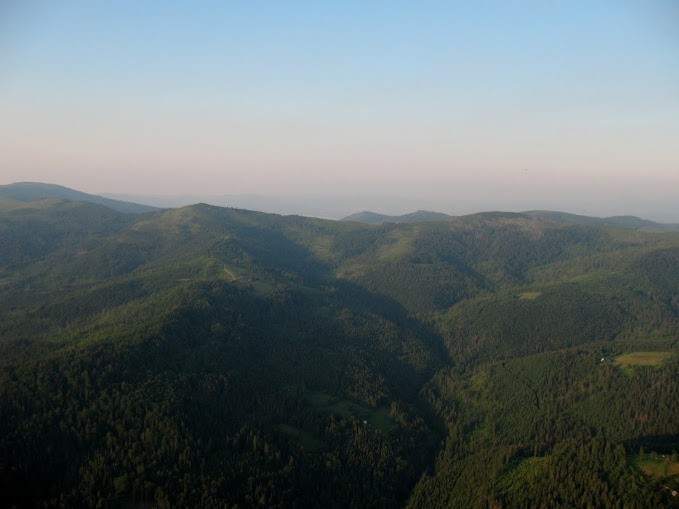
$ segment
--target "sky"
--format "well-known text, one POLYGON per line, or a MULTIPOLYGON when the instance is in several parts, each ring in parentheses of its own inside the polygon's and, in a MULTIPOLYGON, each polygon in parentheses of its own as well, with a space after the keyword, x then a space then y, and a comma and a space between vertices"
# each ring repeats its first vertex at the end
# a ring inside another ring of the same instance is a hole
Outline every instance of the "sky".
POLYGON ((679 3, 675 0, 528 0, 323 2, 130 0, 0 0, 0 185, 17 181, 53 182, 88 192, 136 195, 260 195, 277 196, 392 197, 392 213, 402 206, 457 212, 491 209, 558 208, 587 213, 641 213, 679 221, 679 104, 679 3))

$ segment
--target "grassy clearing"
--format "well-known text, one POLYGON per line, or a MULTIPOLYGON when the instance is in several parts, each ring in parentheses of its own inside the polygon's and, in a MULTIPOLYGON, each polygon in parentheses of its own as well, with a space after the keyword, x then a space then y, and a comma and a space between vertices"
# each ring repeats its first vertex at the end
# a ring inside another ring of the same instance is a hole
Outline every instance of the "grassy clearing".
POLYGON ((547 456, 538 456, 531 458, 527 458, 523 460, 517 465, 506 473, 503 477, 502 483, 510 486, 517 484, 527 484, 539 480, 545 473, 549 459, 547 456))
POLYGON ((352 260, 348 262, 343 263, 336 271, 337 278, 350 279, 362 276, 368 273, 371 267, 369 263, 352 260))
POLYGON ((532 457, 520 461, 517 465, 506 472, 499 482, 499 487, 501 491, 510 492, 520 487, 527 486, 538 482, 545 475, 549 459, 548 457, 532 457))
POLYGON ((308 395, 308 400, 311 405, 322 411, 339 415, 346 418, 353 418, 364 422, 368 425, 385 433, 391 431, 395 426, 386 408, 370 408, 348 400, 335 398, 328 394, 321 392, 313 392, 308 395))
POLYGON ((332 236, 319 236, 312 242, 311 249, 315 255, 323 260, 328 261, 334 260, 336 258, 336 254, 333 249, 334 243, 332 236))
POLYGON ((480 392, 486 389, 490 382, 490 375, 488 370, 484 369, 475 374, 471 379, 470 388, 475 392, 480 392))
POLYGON ((610 273, 602 270, 596 271, 591 271, 581 274, 575 276, 567 280, 572 283, 596 283, 603 280, 610 275, 610 273))
POLYGON ((659 481, 670 484, 674 487, 679 487, 679 461, 674 460, 668 455, 663 455, 654 453, 648 454, 638 454, 632 457, 632 463, 644 473, 650 479, 659 481))
POLYGON ((537 291, 527 291, 529 292, 525 292, 518 294, 518 298, 521 300, 534 300, 541 296, 543 292, 537 291))
POLYGON ((251 279, 240 278, 230 281, 232 285, 240 289, 249 290, 256 294, 260 295, 267 296, 272 294, 274 290, 274 285, 266 281, 259 279, 251 279))
POLYGON ((222 276, 227 282, 231 282, 237 280, 238 278, 237 274, 232 269, 225 266, 224 268, 223 266, 222 276))
POLYGON ((614 360, 616 364, 624 368, 630 368, 636 366, 660 366, 675 354, 673 352, 663 351, 656 351, 654 352, 634 352, 617 356, 614 360))
POLYGON ((383 246, 379 249, 378 256, 381 261, 392 261, 403 257, 414 250, 413 243, 416 234, 412 231, 406 230, 397 230, 390 234, 391 243, 387 245, 383 246))
POLYGON ((310 451, 316 451, 322 449, 324 446, 324 442, 310 433, 293 426, 286 424, 281 424, 280 427, 283 432, 291 437, 301 445, 301 446, 310 451))

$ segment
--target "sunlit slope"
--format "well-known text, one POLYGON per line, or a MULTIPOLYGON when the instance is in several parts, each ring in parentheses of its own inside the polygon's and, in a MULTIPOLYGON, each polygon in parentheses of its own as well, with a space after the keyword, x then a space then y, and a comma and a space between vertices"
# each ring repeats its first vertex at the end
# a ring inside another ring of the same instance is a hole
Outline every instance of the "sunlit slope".
MULTIPOLYGON (((0 228, 2 241, 0 282, 7 290, 4 299, 33 303, 74 298, 96 302, 95 293, 106 294, 106 285, 136 289, 141 295, 158 287, 172 287, 193 281, 218 281, 267 293, 278 285, 319 285, 345 282, 390 300, 412 313, 439 314, 446 330, 466 343, 465 322, 472 322, 479 342, 499 329, 515 341, 539 345, 543 349, 570 342, 612 338, 626 333, 626 321, 653 333, 673 328, 676 305, 678 235, 629 232, 571 225, 565 226, 515 214, 482 214, 442 223, 367 226, 292 216, 281 216, 201 205, 137 216, 119 214, 105 208, 87 204, 56 203, 48 206, 5 213, 0 228), (523 334, 520 324, 531 323, 532 333, 523 334), (571 327, 580 322, 586 327, 579 331, 571 327), (521 298, 532 291, 533 299, 521 298)), ((110 291, 113 301, 120 292, 110 291)))

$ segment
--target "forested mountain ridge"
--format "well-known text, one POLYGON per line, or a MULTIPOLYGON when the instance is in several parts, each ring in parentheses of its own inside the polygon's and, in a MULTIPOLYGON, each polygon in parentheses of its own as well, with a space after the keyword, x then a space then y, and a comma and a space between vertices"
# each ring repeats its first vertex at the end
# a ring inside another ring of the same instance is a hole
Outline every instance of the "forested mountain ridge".
MULTIPOLYGON (((26 203, 35 202, 41 200, 59 200, 80 201, 102 205, 120 212, 129 213, 141 213, 156 210, 158 208, 152 206, 107 198, 102 196, 85 193, 61 186, 53 184, 49 184, 34 182, 19 182, 0 186, 0 199, 9 200, 13 201, 15 207, 21 206, 21 203, 26 203)), ((4 208, 2 203, 0 201, 0 208, 4 208)))
POLYGON ((679 224, 673 223, 660 223, 644 219, 634 216, 615 216, 603 218, 586 216, 553 211, 549 211, 531 210, 522 213, 565 224, 577 224, 595 226, 615 226, 623 228, 634 229, 646 231, 679 231, 679 224))
MULTIPOLYGON (((522 212, 520 214, 539 218, 563 224, 602 227, 610 226, 637 230, 658 232, 667 231, 679 231, 679 224, 673 223, 660 223, 633 216, 615 216, 602 218, 548 210, 531 210, 522 212)), ((365 211, 355 213, 341 219, 343 221, 350 221, 368 224, 380 224, 389 222, 396 223, 419 223, 437 221, 448 221, 456 217, 444 213, 418 210, 412 213, 394 216, 365 211)))
POLYGON ((138 215, 123 214, 98 205, 60 201, 4 210, 0 216, 0 494, 5 505, 33 505, 282 506, 506 505, 594 505, 663 506, 675 500, 663 486, 677 482, 671 476, 645 477, 634 456, 644 445, 648 453, 671 455, 679 436, 676 351, 679 329, 679 235, 556 223, 521 214, 487 213, 430 223, 366 225, 199 205, 138 215), (618 364, 620 353, 659 352, 656 365, 618 364))
POLYGON ((419 210, 412 213, 395 216, 380 214, 368 211, 364 211, 356 213, 341 219, 343 221, 351 221, 369 224, 379 224, 387 222, 400 223, 411 223, 437 221, 449 220, 453 217, 443 213, 419 210))

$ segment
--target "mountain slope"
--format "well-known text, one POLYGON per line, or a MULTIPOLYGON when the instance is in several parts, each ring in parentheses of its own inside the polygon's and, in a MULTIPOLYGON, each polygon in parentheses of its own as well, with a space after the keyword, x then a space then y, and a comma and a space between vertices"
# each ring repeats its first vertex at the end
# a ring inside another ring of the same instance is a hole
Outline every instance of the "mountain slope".
POLYGON ((671 504, 669 492, 637 471, 628 458, 642 445, 669 454, 679 433, 672 404, 679 389, 674 358, 679 334, 679 235, 557 223, 521 214, 485 213, 437 222, 367 225, 199 205, 138 215, 124 214, 92 203, 45 201, 39 207, 5 210, 0 221, 0 494, 2 505, 308 506, 351 507, 502 505, 595 505, 623 499, 628 507, 671 504), (622 367, 597 361, 637 352, 658 351, 658 367, 622 367))
POLYGON ((111 199, 85 193, 61 186, 52 184, 25 182, 21 182, 0 186, 0 197, 23 202, 31 202, 49 199, 80 201, 102 205, 117 211, 125 213, 142 213, 157 210, 155 207, 111 199))

